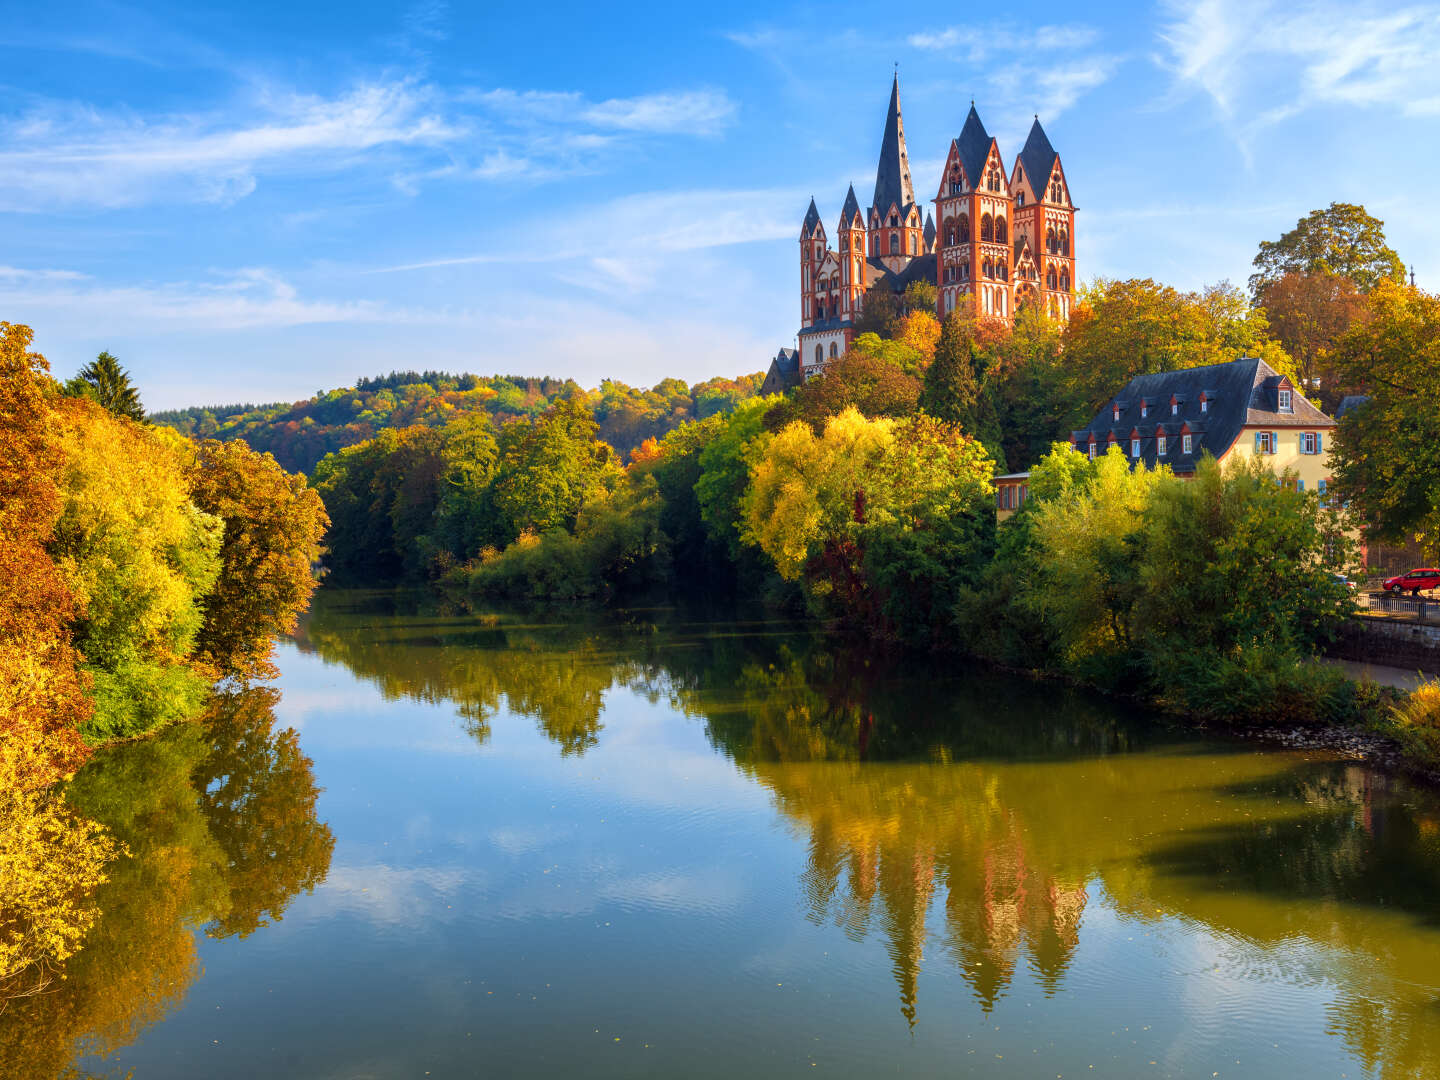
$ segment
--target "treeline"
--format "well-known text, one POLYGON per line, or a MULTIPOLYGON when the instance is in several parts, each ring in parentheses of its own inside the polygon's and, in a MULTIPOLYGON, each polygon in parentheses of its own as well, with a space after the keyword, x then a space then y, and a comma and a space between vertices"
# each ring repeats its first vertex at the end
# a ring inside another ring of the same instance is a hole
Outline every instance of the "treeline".
POLYGON ((660 437, 684 421, 724 412, 759 390, 762 373, 732 379, 715 378, 691 386, 677 379, 666 379, 649 390, 610 380, 588 394, 572 381, 545 377, 456 375, 434 371, 408 372, 358 380, 354 387, 331 390, 297 403, 193 408, 152 413, 151 420, 196 437, 243 441, 257 451, 271 453, 286 470, 310 473, 321 457, 372 438, 385 430, 415 426, 438 428, 468 416, 485 416, 498 427, 511 419, 536 416, 561 400, 584 399, 592 411, 601 439, 623 456, 647 438, 660 437))
POLYGON ((239 442, 198 441, 133 419, 144 411, 115 358, 103 355, 63 387, 50 377, 45 359, 30 350, 31 329, 0 321, 0 1001, 13 981, 43 978, 48 966, 71 951, 86 929, 82 899, 95 887, 116 848, 100 828, 65 807, 49 786, 74 772, 97 745, 148 733, 201 712, 217 680, 268 676, 273 636, 291 629, 314 588, 312 567, 327 520, 319 497, 299 478, 239 442))

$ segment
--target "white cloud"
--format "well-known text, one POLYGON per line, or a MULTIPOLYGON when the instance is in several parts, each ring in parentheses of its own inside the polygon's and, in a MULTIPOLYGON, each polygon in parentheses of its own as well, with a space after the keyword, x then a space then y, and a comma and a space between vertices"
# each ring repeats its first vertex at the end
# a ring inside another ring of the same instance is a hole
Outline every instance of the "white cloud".
POLYGON ((432 145, 456 138, 463 129, 436 114, 431 93, 415 83, 403 81, 364 84, 337 98, 263 92, 246 111, 259 119, 241 124, 221 114, 140 118, 127 111, 104 112, 85 106, 52 104, 0 125, 0 210, 31 211, 79 205, 121 208, 165 198, 226 203, 249 194, 256 186, 256 173, 304 168, 327 171, 343 167, 364 152, 391 145, 432 145))
POLYGON ((266 269, 246 268, 218 275, 211 281, 123 285, 101 284, 73 271, 31 271, 8 267, 0 269, 0 304, 35 324, 77 320, 93 326, 141 326, 155 332, 258 329, 323 324, 383 323, 404 324, 471 321, 472 316, 462 312, 405 309, 369 300, 341 301, 303 298, 294 286, 266 269))
POLYGON ((1118 56, 1094 55, 1070 61, 1058 61, 1038 70, 1029 65, 1016 65, 999 72, 994 79, 1002 99, 1017 102, 1018 114, 1036 113, 1050 121, 1074 105, 1083 94, 1102 85, 1110 79, 1120 62, 1118 56))
POLYGON ((920 32, 910 35, 907 40, 912 47, 924 50, 953 52, 972 63, 994 53, 1007 53, 1027 49, 1054 51, 1087 48, 1098 40, 1098 31, 1090 27, 1074 25, 1065 26, 1055 25, 1042 26, 1030 31, 1016 31, 1007 27, 992 25, 973 25, 969 26, 953 26, 940 30, 920 32))
POLYGON ((1426 4, 1390 8, 1372 4, 1333 3, 1328 0, 1276 3, 1271 0, 1200 0, 1168 4, 1170 18, 1159 34, 1168 55, 1160 59, 1181 84, 1191 84, 1209 95, 1224 113, 1249 115, 1245 130, 1260 128, 1313 106, 1342 104, 1390 109, 1412 116, 1440 116, 1440 67, 1433 58, 1440 53, 1440 5, 1426 4))

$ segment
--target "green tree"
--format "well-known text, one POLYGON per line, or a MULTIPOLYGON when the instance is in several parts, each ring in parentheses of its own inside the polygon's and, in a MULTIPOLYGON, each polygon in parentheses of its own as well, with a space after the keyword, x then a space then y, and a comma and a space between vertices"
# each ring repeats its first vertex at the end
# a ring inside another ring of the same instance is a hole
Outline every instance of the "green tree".
POLYGON ((571 529, 584 502, 616 483, 621 473, 612 448, 596 439, 597 424, 582 399, 573 396, 553 406, 539 417, 514 421, 502 430, 499 441, 499 461, 492 489, 495 507, 507 524, 511 539, 527 531, 542 532, 555 528, 571 529))
POLYGON ((854 321, 854 334, 859 335, 872 332, 883 338, 893 338, 894 325, 901 315, 901 300, 884 280, 868 288, 864 295, 860 314, 854 321))
POLYGON ((980 390, 980 380, 976 369, 977 345, 973 331, 973 320, 953 311, 943 322, 934 360, 926 370, 919 405, 928 414, 946 422, 959 425, 967 431, 974 431, 980 390))
POLYGON ((742 540, 743 518, 742 502, 749 485, 749 472, 752 459, 771 437, 764 429, 764 417, 782 399, 775 395, 752 398, 740 403, 726 419, 720 431, 707 443, 700 456, 700 474, 695 483, 695 492, 702 518, 712 542, 727 552, 732 563, 740 563, 746 556, 747 547, 742 540))
POLYGON ((1399 542, 1414 536, 1433 557, 1440 558, 1440 404, 1440 296, 1386 281, 1370 292, 1371 318, 1350 328, 1337 349, 1338 370, 1346 382, 1366 387, 1372 399, 1342 419, 1331 444, 1336 484, 1371 538, 1399 542))
POLYGON ((1350 279, 1361 291, 1369 291, 1383 280, 1404 281, 1404 267, 1399 255, 1386 244, 1382 220, 1372 217, 1360 204, 1332 203, 1326 209, 1313 211, 1276 241, 1262 241, 1253 263, 1257 272, 1248 280, 1252 294, 1258 299, 1266 287, 1288 273, 1331 274, 1350 279))
POLYGON ((67 385, 67 392, 77 396, 88 396, 114 414, 142 423, 146 422, 146 415, 137 390, 132 383, 128 372, 120 366, 118 359, 107 351, 101 351, 95 360, 86 365, 67 385))

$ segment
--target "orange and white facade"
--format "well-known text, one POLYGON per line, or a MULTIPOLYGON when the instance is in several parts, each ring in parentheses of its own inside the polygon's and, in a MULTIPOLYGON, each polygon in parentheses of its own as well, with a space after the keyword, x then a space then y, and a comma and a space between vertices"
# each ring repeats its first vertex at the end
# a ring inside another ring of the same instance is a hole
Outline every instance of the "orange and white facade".
POLYGON ((798 336, 801 371, 808 378, 847 350, 868 289, 883 283, 902 294, 909 283, 920 279, 936 286, 938 317, 959 311, 1010 321, 1021 304, 1035 304, 1058 321, 1068 319, 1078 278, 1075 255, 1075 209, 1060 160, 1036 118, 1025 145, 1007 171, 997 142, 986 132, 972 103, 961 133, 951 143, 931 212, 924 212, 915 197, 901 115, 897 75, 893 84, 871 206, 863 212, 851 186, 839 219, 834 250, 812 198, 801 231, 801 326, 798 336))

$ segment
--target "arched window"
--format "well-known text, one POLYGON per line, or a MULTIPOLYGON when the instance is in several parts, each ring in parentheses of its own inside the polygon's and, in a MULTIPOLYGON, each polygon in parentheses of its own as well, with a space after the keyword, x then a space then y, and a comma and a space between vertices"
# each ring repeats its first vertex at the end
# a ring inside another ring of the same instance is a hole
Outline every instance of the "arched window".
POLYGON ((994 265, 991 260, 987 259, 982 263, 982 273, 985 278, 990 279, 994 279, 994 265))
POLYGON ((837 356, 837 343, 832 342, 829 347, 829 357, 834 360, 837 356))
POLYGON ((1006 261, 1002 259, 996 263, 996 275, 999 280, 1004 281, 1008 280, 1008 269, 1006 261))
POLYGON ((1047 252, 1053 254, 1057 252, 1057 237, 1054 228, 1047 228, 1045 239, 1045 245, 1047 252))
POLYGON ((989 214, 982 215, 980 230, 980 238, 981 242, 994 240, 994 231, 993 220, 989 214))
POLYGON ((917 249, 917 239, 913 233, 910 237, 910 254, 913 255, 918 254, 917 249))
POLYGON ((945 242, 946 246, 954 246, 956 243, 956 233, 954 225, 952 221, 947 221, 945 229, 945 242))
POLYGON ((1057 278, 1055 269, 1051 268, 1047 270, 1046 280, 1047 288, 1053 290, 1057 288, 1057 278))
POLYGON ((1070 292, 1070 279, 1068 271, 1060 273, 1060 289, 1066 292, 1070 292))
POLYGON ((815 364, 818 366, 823 364, 824 358, 823 346, 817 344, 815 347, 815 364))
POLYGON ((968 281, 970 277, 970 266, 967 260, 960 265, 960 279, 963 281, 968 281))
POLYGON ((959 194, 962 189, 960 169, 956 168, 951 171, 949 179, 951 194, 959 194))
POLYGON ((959 243, 968 243, 971 238, 970 223, 967 215, 962 215, 959 220, 958 228, 959 230, 959 243))
POLYGON ((899 237, 897 233, 891 232, 889 240, 890 254, 899 254, 899 237))
POLYGON ((898 225, 898 218, 896 214, 892 213, 889 217, 889 226, 894 227, 898 225))
POLYGON ((1002 217, 997 216, 994 223, 995 239, 996 242, 1007 242, 1008 236, 1006 219, 1002 217))
POLYGON ((826 309, 824 300, 820 300, 817 305, 817 319, 823 321, 826 317, 826 309))
POLYGON ((1069 255, 1069 240, 1068 233, 1063 230, 1059 234, 1058 240, 1060 253, 1067 256, 1069 255))

